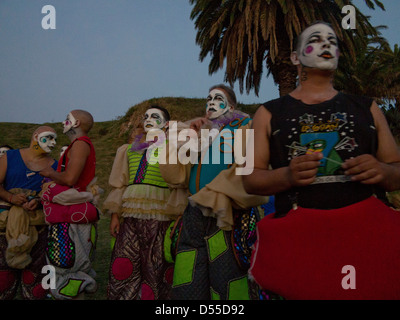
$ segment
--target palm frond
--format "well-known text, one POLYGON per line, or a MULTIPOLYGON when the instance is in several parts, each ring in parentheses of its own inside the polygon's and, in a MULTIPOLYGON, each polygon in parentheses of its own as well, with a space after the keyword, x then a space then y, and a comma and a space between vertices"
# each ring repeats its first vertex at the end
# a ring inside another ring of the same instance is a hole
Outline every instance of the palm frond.
MULTIPOLYGON (((368 17, 363 15, 356 7, 357 28, 353 30, 344 30, 341 25, 342 17, 341 8, 345 5, 353 5, 351 0, 224 0, 188 0, 194 5, 190 16, 194 23, 197 30, 196 42, 201 48, 199 56, 200 62, 210 55, 209 72, 211 74, 225 67, 225 80, 233 85, 238 80, 241 92, 253 90, 258 95, 263 69, 267 68, 269 74, 273 76, 275 82, 286 90, 296 85, 296 73, 289 60, 290 53, 293 49, 294 40, 306 26, 316 20, 321 20, 331 23, 339 38, 342 51, 346 53, 344 57, 354 63, 357 56, 357 47, 359 43, 368 37, 380 37, 379 29, 374 28, 371 24, 368 17)), ((384 9, 380 0, 365 0, 368 7, 373 8, 377 6, 384 9)))

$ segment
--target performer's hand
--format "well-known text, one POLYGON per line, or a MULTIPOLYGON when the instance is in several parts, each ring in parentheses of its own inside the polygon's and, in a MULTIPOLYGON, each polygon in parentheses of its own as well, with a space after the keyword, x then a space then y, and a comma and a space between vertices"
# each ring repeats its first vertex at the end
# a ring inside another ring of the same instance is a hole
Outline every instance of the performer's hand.
POLYGON ((10 202, 14 205, 21 206, 28 201, 26 195, 23 193, 18 193, 20 194, 15 194, 11 197, 10 202))
POLYGON ((192 129, 196 131, 197 133, 200 130, 203 125, 209 122, 207 115, 206 117, 201 118, 193 121, 190 125, 190 129, 192 129))
POLYGON ((369 154, 365 154, 351 159, 346 160, 342 165, 342 167, 345 171, 345 174, 351 176, 351 181, 359 181, 364 184, 374 184, 382 182, 384 176, 383 163, 379 162, 375 157, 369 154))
POLYGON ((303 155, 293 158, 290 162, 288 169, 288 178, 292 186, 296 187, 297 186, 305 186, 311 184, 315 180, 318 169, 320 165, 320 161, 323 157, 322 153, 316 152, 317 153, 303 155))
POLYGON ((51 174, 56 171, 50 166, 48 167, 47 167, 40 171, 39 174, 44 177, 51 177, 51 174))
POLYGON ((35 199, 30 200, 29 202, 25 202, 22 207, 26 210, 29 211, 33 211, 37 209, 38 205, 38 201, 35 199))
POLYGON ((110 234, 114 237, 116 237, 119 232, 120 228, 120 224, 118 214, 114 213, 113 213, 111 218, 110 225, 110 234))

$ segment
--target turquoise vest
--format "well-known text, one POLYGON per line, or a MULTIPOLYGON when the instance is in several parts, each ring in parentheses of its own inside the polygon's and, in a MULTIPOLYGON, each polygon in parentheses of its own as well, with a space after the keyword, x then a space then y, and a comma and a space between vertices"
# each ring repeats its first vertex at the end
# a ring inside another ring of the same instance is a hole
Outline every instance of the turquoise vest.
POLYGON ((189 184, 189 190, 191 194, 195 194, 207 184, 211 182, 221 171, 230 167, 234 162, 234 133, 238 128, 247 124, 252 119, 248 118, 244 118, 242 119, 235 119, 228 124, 221 128, 218 136, 214 140, 211 145, 204 154, 203 159, 199 159, 199 163, 194 165, 191 170, 189 184))
MULTIPOLYGON (((159 165, 158 161, 147 161, 146 154, 147 154, 147 150, 142 154, 135 151, 131 151, 131 144, 127 151, 129 167, 129 185, 136 184, 146 184, 153 185, 158 187, 167 188, 168 186, 162 177, 159 169, 159 165)), ((152 157, 157 156, 156 152, 152 157)))

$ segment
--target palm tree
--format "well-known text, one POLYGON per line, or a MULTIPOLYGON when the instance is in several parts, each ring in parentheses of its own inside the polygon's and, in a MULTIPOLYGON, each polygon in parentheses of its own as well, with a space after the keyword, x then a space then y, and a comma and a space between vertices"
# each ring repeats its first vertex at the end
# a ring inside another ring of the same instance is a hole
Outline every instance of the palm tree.
MULTIPOLYGON (((400 51, 398 45, 396 44, 393 51, 385 39, 381 37, 368 36, 365 41, 355 40, 356 46, 355 61, 344 51, 335 79, 335 87, 339 90, 354 94, 369 96, 375 98, 380 105, 395 101, 400 96, 400 51)), ((381 29, 381 26, 376 29, 381 29)))
MULTIPOLYGON (((341 10, 344 5, 352 5, 352 0, 208 0, 189 0, 194 6, 191 13, 191 19, 195 21, 195 26, 197 30, 196 41, 201 47, 200 56, 202 62, 210 53, 209 74, 214 73, 223 67, 226 59, 225 80, 232 85, 238 80, 241 93, 245 87, 248 94, 252 88, 258 96, 260 84, 265 62, 268 71, 279 86, 280 95, 284 95, 294 89, 296 85, 297 72, 290 62, 290 53, 293 48, 293 42, 297 35, 308 25, 316 20, 321 20, 331 23, 341 42, 341 48, 348 53, 350 58, 355 59, 355 38, 363 39, 368 35, 378 36, 378 32, 369 22, 368 18, 356 8, 357 29, 353 30, 342 30, 341 23, 343 16, 341 10)), ((375 4, 384 10, 383 4, 378 0, 365 0, 367 5, 374 10, 375 4)))

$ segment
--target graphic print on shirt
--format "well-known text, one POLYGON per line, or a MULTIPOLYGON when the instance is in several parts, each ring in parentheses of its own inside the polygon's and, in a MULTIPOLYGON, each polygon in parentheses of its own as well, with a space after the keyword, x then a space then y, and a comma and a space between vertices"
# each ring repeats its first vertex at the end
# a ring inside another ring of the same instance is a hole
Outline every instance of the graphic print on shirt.
MULTIPOLYGON (((299 117, 298 122, 299 126, 296 128, 292 128, 293 134, 297 134, 296 130, 300 129, 299 141, 294 141, 289 147, 289 158, 293 158, 300 155, 309 154, 316 152, 320 152, 324 155, 319 168, 318 167, 317 179, 316 183, 333 182, 332 179, 318 179, 318 177, 336 175, 340 175, 341 165, 344 161, 337 151, 342 150, 346 150, 350 152, 359 146, 351 135, 354 127, 354 122, 350 119, 354 117, 344 112, 332 113, 326 121, 326 111, 322 111, 320 117, 314 114, 305 114, 299 117)), ((337 176, 334 181, 345 178, 337 176)))

